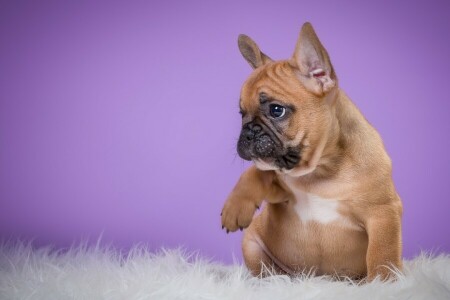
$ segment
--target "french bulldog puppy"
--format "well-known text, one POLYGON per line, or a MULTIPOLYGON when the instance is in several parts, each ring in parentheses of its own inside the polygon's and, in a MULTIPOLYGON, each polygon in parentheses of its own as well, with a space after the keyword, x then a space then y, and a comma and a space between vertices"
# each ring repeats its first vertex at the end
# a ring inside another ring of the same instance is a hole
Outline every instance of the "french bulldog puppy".
POLYGON ((243 159, 253 161, 254 165, 244 172, 224 205, 221 216, 222 228, 232 232, 246 228, 242 244, 243 254, 246 265, 255 276, 266 275, 269 269, 278 273, 294 275, 305 271, 320 275, 325 274, 351 278, 386 279, 402 268, 401 253, 402 249, 401 232, 402 205, 392 180, 391 161, 384 148, 382 139, 338 85, 338 80, 327 52, 319 40, 311 24, 305 23, 300 32, 293 56, 289 60, 274 61, 262 52, 253 40, 244 35, 239 35, 238 44, 241 53, 254 70, 244 84, 241 91, 240 106, 242 117, 242 128, 237 146, 238 153, 243 159), (254 217, 255 212, 261 205, 264 199, 266 203, 261 213, 254 217))

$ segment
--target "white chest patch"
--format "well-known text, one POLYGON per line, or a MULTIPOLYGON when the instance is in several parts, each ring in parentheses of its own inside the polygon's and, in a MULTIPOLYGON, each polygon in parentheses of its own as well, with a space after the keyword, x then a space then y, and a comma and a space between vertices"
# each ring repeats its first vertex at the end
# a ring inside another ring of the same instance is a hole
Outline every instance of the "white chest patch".
POLYGON ((341 217, 337 210, 339 204, 337 200, 331 199, 324 199, 316 195, 312 194, 305 193, 298 190, 294 193, 297 201, 295 205, 295 209, 301 221, 305 223, 309 221, 315 221, 323 224, 327 224, 339 220, 341 217))
POLYGON ((303 224, 313 221, 323 224, 328 224, 333 223, 333 226, 338 226, 360 231, 363 230, 362 227, 354 223, 348 218, 340 214, 338 210, 341 201, 334 199, 326 199, 314 194, 304 192, 292 186, 292 183, 286 182, 294 193, 296 200, 294 208, 299 218, 303 224))

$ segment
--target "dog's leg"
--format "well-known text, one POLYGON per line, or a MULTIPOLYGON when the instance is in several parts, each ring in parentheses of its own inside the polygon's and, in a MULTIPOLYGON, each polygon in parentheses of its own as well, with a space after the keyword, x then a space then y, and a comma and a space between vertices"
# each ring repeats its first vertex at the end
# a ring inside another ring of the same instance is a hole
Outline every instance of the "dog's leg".
POLYGON ((272 171, 263 171, 259 170, 254 166, 252 166, 243 173, 224 205, 221 216, 222 226, 228 231, 234 232, 234 231, 248 227, 251 222, 256 209, 260 207, 263 200, 267 198, 270 203, 282 202, 283 196, 286 194, 277 183, 274 183, 275 173, 272 171))
POLYGON ((366 258, 368 274, 367 280, 372 280, 378 276, 383 280, 390 278, 393 275, 390 268, 394 267, 401 270, 402 266, 401 251, 402 247, 401 238, 401 206, 392 205, 379 205, 378 207, 374 207, 371 214, 365 223, 369 241, 368 249, 366 258))
POLYGON ((242 247, 244 260, 247 267, 253 276, 259 276, 264 277, 279 274, 290 274, 289 272, 284 270, 271 258, 269 253, 263 243, 257 238, 252 227, 245 231, 242 243, 242 247))

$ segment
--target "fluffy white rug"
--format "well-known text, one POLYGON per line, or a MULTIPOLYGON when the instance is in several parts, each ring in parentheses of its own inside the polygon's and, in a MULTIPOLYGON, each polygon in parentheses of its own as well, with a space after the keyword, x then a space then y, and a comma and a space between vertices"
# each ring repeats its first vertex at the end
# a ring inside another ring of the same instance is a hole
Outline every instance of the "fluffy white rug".
POLYGON ((347 281, 334 281, 329 278, 303 276, 292 279, 285 276, 274 276, 263 279, 251 277, 246 269, 242 265, 225 266, 204 259, 194 254, 188 254, 181 250, 164 250, 156 254, 149 252, 143 247, 136 247, 125 256, 118 251, 110 248, 81 246, 65 251, 54 251, 49 248, 34 249, 28 245, 18 243, 0 246, 0 299, 59 299, 123 299, 127 300, 140 299, 269 299, 423 299, 431 300, 450 299, 450 255, 442 255, 435 257, 422 255, 411 261, 405 261, 405 275, 398 280, 390 283, 374 282, 367 284, 358 284, 347 281))

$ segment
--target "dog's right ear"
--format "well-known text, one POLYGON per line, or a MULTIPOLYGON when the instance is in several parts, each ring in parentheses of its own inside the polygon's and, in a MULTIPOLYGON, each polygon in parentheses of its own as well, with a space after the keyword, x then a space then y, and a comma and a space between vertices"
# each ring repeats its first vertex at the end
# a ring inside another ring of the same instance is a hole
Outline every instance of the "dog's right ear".
POLYGON ((337 86, 337 78, 329 57, 329 55, 317 36, 311 24, 308 22, 302 26, 293 56, 293 60, 299 69, 299 78, 306 88, 312 92, 318 94, 324 94, 328 92, 336 86, 337 86))
POLYGON ((240 51, 243 56, 253 69, 255 69, 263 65, 272 61, 269 57, 262 52, 260 50, 256 43, 249 37, 241 33, 238 38, 238 46, 240 51))

